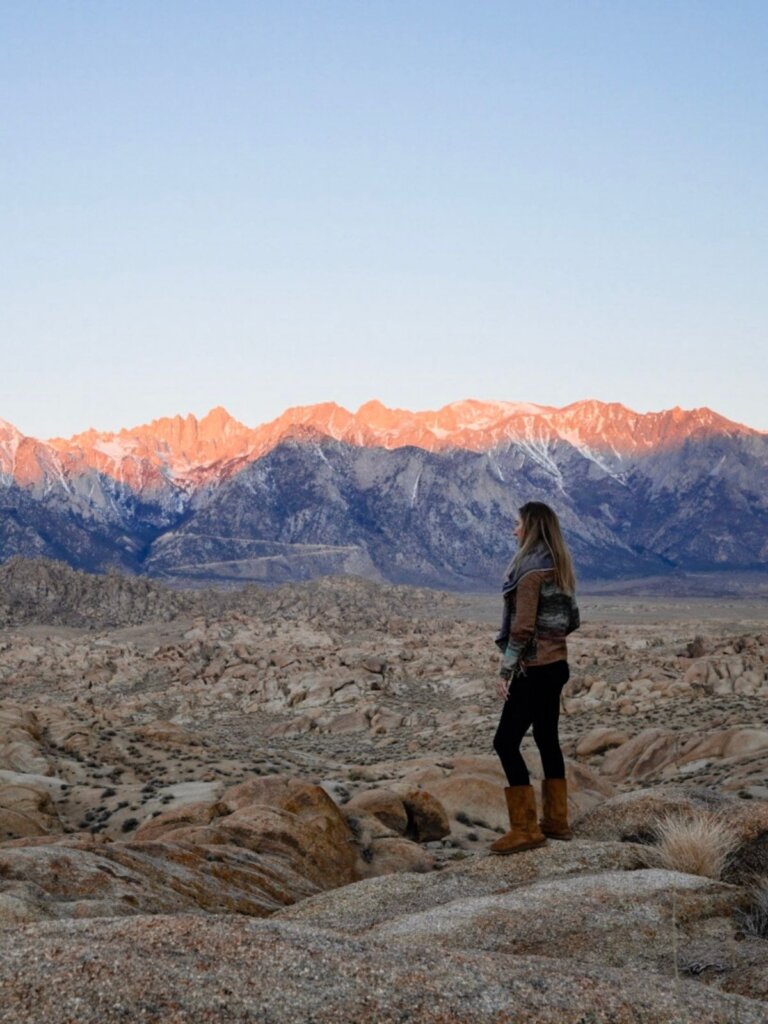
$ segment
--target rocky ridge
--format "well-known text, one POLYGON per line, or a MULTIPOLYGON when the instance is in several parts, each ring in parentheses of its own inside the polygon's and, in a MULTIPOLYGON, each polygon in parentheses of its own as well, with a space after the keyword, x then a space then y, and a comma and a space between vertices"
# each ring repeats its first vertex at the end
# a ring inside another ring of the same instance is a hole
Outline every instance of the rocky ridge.
POLYGON ((0 556, 56 557, 89 571, 122 570, 185 581, 278 582, 339 573, 462 590, 489 589, 507 559, 517 506, 534 497, 558 509, 582 575, 611 579, 683 572, 754 572, 765 567, 768 513, 763 482, 768 472, 768 435, 726 420, 707 409, 638 414, 616 404, 586 402, 563 408, 467 401, 434 412, 412 413, 369 403, 353 414, 331 404, 289 410, 274 422, 251 431, 218 408, 202 419, 174 417, 107 436, 91 431, 66 441, 43 442, 24 437, 8 423, 0 426, 0 556))
POLYGON ((55 438, 47 442, 26 437, 10 424, 0 420, 0 471, 29 483, 41 475, 47 462, 55 465, 57 458, 82 472, 86 467, 141 486, 155 485, 161 473, 194 487, 209 478, 232 474, 242 462, 264 456, 284 438, 305 431, 360 446, 387 448, 417 447, 430 452, 451 448, 481 452, 511 441, 535 443, 562 440, 597 451, 613 461, 661 446, 676 446, 693 435, 724 432, 760 437, 761 432, 729 420, 706 408, 690 410, 675 409, 641 414, 618 404, 587 400, 559 408, 526 403, 467 400, 451 403, 436 411, 392 409, 373 399, 352 412, 332 402, 288 409, 272 421, 250 429, 218 406, 199 420, 193 415, 168 417, 116 432, 96 432, 93 428, 67 439, 55 438))

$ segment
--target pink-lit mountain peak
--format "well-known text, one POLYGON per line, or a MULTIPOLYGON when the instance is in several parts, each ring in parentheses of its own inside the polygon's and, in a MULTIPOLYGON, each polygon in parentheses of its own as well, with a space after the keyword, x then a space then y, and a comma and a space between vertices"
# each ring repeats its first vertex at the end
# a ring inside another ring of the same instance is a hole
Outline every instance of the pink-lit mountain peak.
POLYGON ((686 410, 678 406, 657 412, 639 413, 618 403, 606 403, 595 400, 586 400, 555 410, 549 422, 562 438, 595 448, 610 449, 619 454, 627 455, 681 443, 688 437, 711 433, 761 434, 760 432, 725 418, 705 407, 686 410))
POLYGON ((274 436, 276 429, 298 423, 339 439, 395 447, 413 444, 430 449, 454 447, 483 451, 505 442, 562 439, 575 444, 605 449, 627 455, 656 446, 678 443, 688 436, 709 431, 759 433, 704 408, 684 411, 678 407, 660 412, 638 413, 620 404, 588 400, 559 408, 528 403, 490 402, 468 399, 448 404, 440 409, 416 412, 388 408, 378 401, 367 402, 353 414, 336 405, 309 406, 287 412, 277 420, 256 430, 257 436, 264 431, 274 436))
POLYGON ((16 442, 21 439, 22 436, 20 431, 12 424, 0 418, 0 443, 16 442))
POLYGON ((251 448, 263 449, 297 427, 304 427, 340 440, 364 433, 373 444, 387 439, 391 448, 413 443, 412 434, 431 434, 437 447, 458 446, 472 437, 483 448, 485 439, 497 444, 505 433, 510 441, 535 424, 553 438, 571 433, 588 441, 629 447, 675 439, 691 431, 714 430, 760 433, 703 408, 684 410, 677 407, 659 412, 638 413, 618 403, 585 400, 560 408, 535 404, 467 399, 448 404, 436 410, 414 411, 389 407, 373 399, 352 412, 334 402, 291 407, 274 420, 251 429, 234 418, 220 405, 198 420, 193 414, 157 419, 151 423, 106 434, 90 430, 67 440, 57 439, 51 443, 58 447, 77 445, 90 446, 100 441, 135 441, 151 447, 158 442, 169 447, 165 449, 191 458, 198 449, 213 447, 222 454, 235 455, 251 448))
POLYGON ((128 459, 141 459, 160 466, 179 463, 196 466, 228 458, 233 450, 240 455, 249 449, 253 431, 235 419, 222 407, 216 407, 200 419, 191 414, 159 418, 147 424, 122 429, 116 432, 98 432, 92 428, 68 439, 55 438, 48 442, 57 452, 77 452, 91 465, 103 470, 110 463, 121 463, 128 459))
POLYGON ((97 439, 109 440, 152 437, 174 445, 199 443, 248 431, 250 429, 232 417, 223 407, 219 406, 212 409, 203 417, 199 419, 190 413, 185 416, 162 417, 145 424, 119 430, 115 432, 99 432, 92 428, 68 439, 54 438, 49 442, 56 445, 91 444, 97 439))
POLYGON ((290 408, 275 420, 255 429, 256 447, 264 451, 282 437, 301 427, 350 443, 394 448, 412 445, 430 450, 453 447, 481 450, 492 447, 504 436, 506 424, 556 411, 552 408, 524 403, 484 402, 470 399, 449 404, 437 410, 417 411, 390 408, 377 400, 368 401, 352 412, 334 403, 290 408))
POLYGON ((233 449, 239 451, 248 446, 248 441, 252 433, 251 429, 234 418, 223 407, 219 406, 212 409, 199 420, 191 414, 153 421, 148 427, 119 432, 121 437, 139 436, 150 441, 155 439, 167 445, 168 451, 194 461, 202 456, 206 458, 225 457, 233 449))
POLYGON ((598 457, 601 452, 613 459, 625 459, 683 443, 688 437, 717 433, 761 434, 704 408, 684 410, 677 407, 660 412, 638 413, 620 404, 586 400, 561 408, 533 404, 465 399, 427 412, 392 409, 373 399, 352 412, 333 402, 290 408, 274 420, 251 429, 218 406, 199 419, 193 415, 159 418, 147 424, 112 432, 86 431, 68 439, 56 438, 46 443, 22 436, 12 425, 0 420, 0 472, 12 475, 18 482, 33 483, 51 475, 75 477, 94 470, 142 490, 163 487, 170 478, 189 490, 210 480, 223 480, 263 455, 285 439, 322 435, 353 445, 394 449, 412 445, 429 451, 459 449, 480 452, 515 443, 542 447, 562 440, 598 457))

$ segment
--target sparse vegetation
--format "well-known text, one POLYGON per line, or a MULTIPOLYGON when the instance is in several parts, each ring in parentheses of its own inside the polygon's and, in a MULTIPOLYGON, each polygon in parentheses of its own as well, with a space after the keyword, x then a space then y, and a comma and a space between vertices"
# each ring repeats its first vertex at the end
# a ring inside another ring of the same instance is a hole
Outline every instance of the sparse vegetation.
POLYGON ((740 911, 736 914, 738 922, 744 934, 768 940, 768 877, 756 877, 748 888, 750 899, 750 904, 747 910, 740 911))
POLYGON ((661 866, 670 870, 720 879, 729 859, 738 847, 739 841, 723 817, 716 812, 702 810, 693 815, 683 815, 670 814, 663 817, 655 824, 653 831, 661 866))

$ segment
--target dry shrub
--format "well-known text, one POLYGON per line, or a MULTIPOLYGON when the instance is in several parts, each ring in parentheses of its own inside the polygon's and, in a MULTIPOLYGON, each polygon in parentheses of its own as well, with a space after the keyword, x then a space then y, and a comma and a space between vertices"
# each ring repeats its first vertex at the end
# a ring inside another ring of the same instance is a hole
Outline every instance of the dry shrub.
POLYGON ((702 810, 692 814, 683 815, 669 814, 658 820, 653 829, 661 866, 670 870, 717 879, 721 878, 729 858, 739 846, 739 839, 722 815, 714 812, 702 810))
POLYGON ((768 877, 756 877, 748 887, 749 901, 748 909, 738 912, 738 920, 744 933, 751 936, 768 939, 768 877))

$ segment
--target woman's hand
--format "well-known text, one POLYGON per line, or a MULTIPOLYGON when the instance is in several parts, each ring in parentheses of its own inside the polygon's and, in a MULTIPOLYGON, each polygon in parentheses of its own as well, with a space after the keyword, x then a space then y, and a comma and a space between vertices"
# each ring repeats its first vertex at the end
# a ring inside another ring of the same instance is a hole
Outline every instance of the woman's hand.
POLYGON ((497 678, 497 693, 501 699, 506 700, 508 696, 510 681, 502 678, 497 678))

